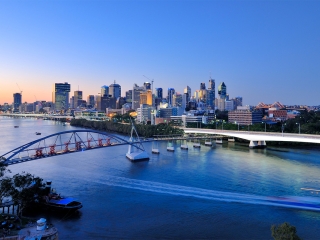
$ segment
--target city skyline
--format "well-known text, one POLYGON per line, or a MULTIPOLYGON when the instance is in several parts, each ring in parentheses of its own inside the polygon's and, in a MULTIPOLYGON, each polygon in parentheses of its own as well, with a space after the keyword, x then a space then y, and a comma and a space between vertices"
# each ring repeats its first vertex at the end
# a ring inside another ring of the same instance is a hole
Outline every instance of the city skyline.
POLYGON ((202 82, 208 83, 210 77, 216 81, 216 86, 223 82, 228 86, 228 94, 232 97, 242 96, 246 105, 255 105, 260 102, 271 103, 279 101, 284 104, 319 105, 317 90, 320 86, 319 75, 319 45, 320 33, 318 12, 320 2, 312 1, 255 1, 136 1, 58 1, 0 1, 0 21, 4 23, 0 25, 0 31, 4 33, 0 39, 0 104, 13 102, 13 94, 22 92, 22 101, 33 102, 37 100, 52 101, 52 84, 67 82, 71 85, 70 96, 79 89, 83 92, 83 96, 96 95, 100 92, 103 85, 111 85, 114 81, 121 86, 123 97, 128 89, 132 89, 134 82, 141 86, 144 82, 154 80, 153 89, 160 87, 164 89, 172 88, 181 93, 187 85, 191 87, 192 95, 202 82))

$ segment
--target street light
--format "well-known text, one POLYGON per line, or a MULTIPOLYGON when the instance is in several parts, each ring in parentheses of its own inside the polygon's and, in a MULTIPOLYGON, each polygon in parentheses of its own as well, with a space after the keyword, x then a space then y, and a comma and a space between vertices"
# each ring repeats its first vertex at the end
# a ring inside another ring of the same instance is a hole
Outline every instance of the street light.
POLYGON ((284 127, 283 123, 281 128, 282 130, 282 137, 283 135, 284 127))
POLYGON ((265 133, 266 131, 266 122, 261 122, 265 124, 265 133))
POLYGON ((299 135, 300 133, 300 123, 295 123, 298 124, 299 128, 299 135))
POLYGON ((222 121, 222 129, 223 131, 223 127, 224 121, 222 121))
POLYGON ((239 130, 239 123, 235 122, 235 124, 238 124, 238 132, 239 130))

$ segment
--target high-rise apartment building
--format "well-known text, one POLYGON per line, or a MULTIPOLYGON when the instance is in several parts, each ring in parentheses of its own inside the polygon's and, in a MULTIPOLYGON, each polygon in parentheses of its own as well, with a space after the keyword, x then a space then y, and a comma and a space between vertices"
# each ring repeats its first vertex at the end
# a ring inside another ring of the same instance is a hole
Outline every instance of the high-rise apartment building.
POLYGON ((64 110, 68 109, 69 105, 69 101, 70 83, 69 85, 66 81, 65 83, 55 83, 53 86, 52 102, 54 103, 55 110, 58 111, 64 110))
POLYGON ((19 108, 21 106, 22 102, 22 94, 20 93, 14 93, 13 96, 13 112, 18 112, 20 111, 19 108))
POLYGON ((110 96, 115 98, 118 99, 116 98, 121 97, 121 86, 114 81, 114 83, 109 86, 109 94, 110 96))

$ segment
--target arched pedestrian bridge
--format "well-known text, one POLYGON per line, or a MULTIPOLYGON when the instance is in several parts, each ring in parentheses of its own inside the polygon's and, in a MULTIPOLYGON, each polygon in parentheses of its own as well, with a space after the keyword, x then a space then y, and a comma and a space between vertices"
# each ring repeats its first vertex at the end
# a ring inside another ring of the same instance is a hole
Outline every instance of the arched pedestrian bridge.
POLYGON ((5 164, 10 165, 43 158, 72 153, 107 147, 123 145, 127 144, 132 146, 138 150, 145 151, 141 145, 140 141, 132 141, 126 140, 115 135, 104 132, 93 130, 72 130, 57 133, 32 141, 16 148, 0 156, 0 160, 5 164))
POLYGON ((243 131, 225 130, 211 129, 189 128, 182 128, 186 134, 194 133, 197 134, 220 135, 228 137, 244 139, 250 141, 249 147, 252 148, 257 147, 261 147, 266 146, 266 141, 285 142, 291 142, 312 143, 316 143, 320 144, 320 135, 302 134, 283 133, 269 132, 257 132, 243 131))

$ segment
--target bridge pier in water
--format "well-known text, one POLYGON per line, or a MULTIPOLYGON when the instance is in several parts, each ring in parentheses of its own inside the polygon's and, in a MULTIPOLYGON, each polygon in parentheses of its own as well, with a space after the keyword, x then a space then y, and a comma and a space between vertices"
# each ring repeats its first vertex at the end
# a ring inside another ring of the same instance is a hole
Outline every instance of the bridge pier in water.
POLYGON ((251 140, 249 146, 249 148, 265 148, 266 146, 266 142, 264 141, 255 141, 251 140))

